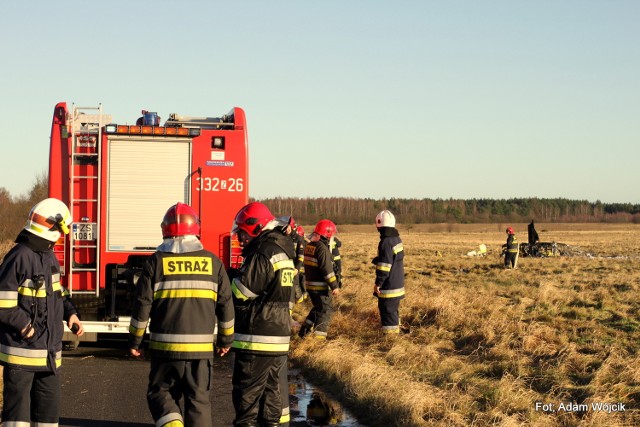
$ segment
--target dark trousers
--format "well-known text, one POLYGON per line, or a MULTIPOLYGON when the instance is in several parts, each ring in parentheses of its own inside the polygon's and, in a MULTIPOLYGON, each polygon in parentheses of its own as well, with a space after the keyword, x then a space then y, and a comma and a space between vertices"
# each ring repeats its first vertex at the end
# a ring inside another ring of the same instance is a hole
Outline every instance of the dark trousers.
POLYGON ((289 393, 288 370, 288 359, 284 365, 280 372, 280 393, 282 410, 280 420, 280 427, 289 427, 290 423, 290 410, 289 393))
POLYGON ((233 426, 242 427, 257 426, 259 422, 265 426, 278 426, 283 410, 280 381, 281 371, 286 367, 287 355, 275 356, 250 354, 238 350, 235 354, 234 370, 232 380, 233 387, 232 398, 236 414, 233 426))
POLYGON ((313 307, 310 311, 300 331, 300 335, 303 336, 312 329, 314 330, 314 334, 319 338, 326 338, 329 326, 334 310, 332 300, 327 291, 320 292, 310 291, 309 294, 313 307))
POLYGON ((4 366, 3 377, 4 384, 2 420, 6 426, 9 421, 28 423, 33 422, 57 424, 59 420, 60 400, 60 377, 50 372, 29 372, 4 366))
POLYGON ((508 268, 513 268, 515 267, 515 263, 517 252, 506 252, 505 257, 505 267, 508 268))
POLYGON ((213 360, 177 360, 152 358, 147 397, 148 405, 154 420, 159 427, 173 421, 181 421, 185 426, 202 427, 212 427, 210 396, 212 365, 213 360), (184 418, 181 412, 179 401, 184 396, 184 418))
POLYGON ((399 333, 399 327, 400 321, 399 312, 400 302, 402 298, 378 298, 378 306, 381 319, 382 329, 384 333, 399 333))

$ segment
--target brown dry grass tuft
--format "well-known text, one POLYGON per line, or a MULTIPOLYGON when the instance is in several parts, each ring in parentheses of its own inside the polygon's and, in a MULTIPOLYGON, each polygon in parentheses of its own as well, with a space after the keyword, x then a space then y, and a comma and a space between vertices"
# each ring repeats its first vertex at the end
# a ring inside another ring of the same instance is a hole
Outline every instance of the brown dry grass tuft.
POLYGON ((11 241, 3 241, 5 242, 0 242, 0 261, 1 261, 8 251, 13 247, 14 243, 11 241))
MULTIPOLYGON (((638 403, 640 396, 640 225, 537 225, 543 240, 569 244, 579 256, 552 258, 520 258, 518 270, 503 270, 499 251, 505 238, 502 225, 428 225, 401 229, 406 253, 406 297, 401 306, 401 318, 410 332, 391 339, 380 334, 376 301, 371 294, 375 268, 370 262, 375 254, 378 238, 374 228, 365 226, 340 227, 345 283, 327 341, 323 344, 308 340, 294 342, 292 358, 309 375, 343 398, 367 425, 429 426, 640 426, 638 403), (546 412, 536 409, 536 402, 558 405, 564 402, 626 404, 624 412, 546 412), (482 258, 464 256, 483 242, 489 247, 489 256, 482 258)), ((301 322, 309 307, 304 304, 295 308, 294 317, 301 322)), ((526 224, 516 227, 520 240, 526 239, 526 224)))

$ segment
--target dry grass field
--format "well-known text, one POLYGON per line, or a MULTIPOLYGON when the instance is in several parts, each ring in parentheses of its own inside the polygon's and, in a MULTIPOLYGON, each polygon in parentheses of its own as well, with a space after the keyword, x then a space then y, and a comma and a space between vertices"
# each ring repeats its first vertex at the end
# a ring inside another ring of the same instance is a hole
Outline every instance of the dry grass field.
MULTIPOLYGON (((372 294, 374 267, 371 263, 379 238, 374 226, 340 226, 345 287, 336 302, 338 307, 326 342, 294 339, 291 357, 307 376, 331 391, 369 426, 640 426, 640 235, 640 225, 576 224, 536 224, 542 240, 568 244, 577 255, 552 258, 520 258, 517 270, 505 270, 499 255, 507 224, 459 225, 400 226, 406 253, 405 263, 407 295, 400 308, 405 333, 393 338, 380 334, 376 301, 372 294), (465 256, 483 242, 490 248, 487 257, 465 256)), ((309 307, 307 302, 295 307, 294 318, 302 322, 309 307)), ((521 242, 526 241, 526 223, 513 225, 521 242)), ((0 257, 11 247, 10 242, 0 245, 0 257)))
MULTIPOLYGON (((640 226, 597 224, 540 224, 536 226, 542 240, 568 244, 577 255, 552 258, 520 258, 517 270, 504 270, 499 248, 506 241, 505 225, 479 225, 423 225, 400 229, 404 241, 407 295, 400 308, 406 332, 392 339, 379 333, 379 318, 372 290, 375 269, 370 260, 375 256, 378 236, 374 226, 340 226, 345 287, 336 302, 338 307, 326 342, 309 339, 294 341, 292 359, 310 377, 321 383, 349 405, 354 413, 371 426, 640 426, 640 242, 640 226), (465 256, 484 242, 490 250, 487 257, 465 256)), ((304 303, 296 307, 293 318, 302 322, 309 307, 304 303)), ((526 223, 513 225, 521 242, 526 241, 526 223)))

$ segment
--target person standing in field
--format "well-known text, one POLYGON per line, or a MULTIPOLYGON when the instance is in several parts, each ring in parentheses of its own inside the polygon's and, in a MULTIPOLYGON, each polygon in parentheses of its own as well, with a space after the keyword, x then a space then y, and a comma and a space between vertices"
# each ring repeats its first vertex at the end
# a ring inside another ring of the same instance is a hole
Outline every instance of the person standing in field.
POLYGON ((61 398, 61 383, 58 369, 61 365, 64 320, 77 337, 83 335, 84 330, 77 310, 69 298, 69 291, 60 284, 61 274, 60 265, 52 249, 62 234, 68 234, 72 217, 66 205, 58 199, 48 198, 34 205, 29 214, 26 225, 16 238, 16 245, 8 252, 0 266, 0 364, 4 366, 3 375, 3 397, 2 420, 4 426, 58 426, 61 398))
POLYGON ((308 298, 308 294, 305 287, 305 281, 304 258, 304 249, 308 242, 305 237, 304 230, 302 226, 296 223, 295 231, 299 238, 299 243, 296 247, 297 260, 299 263, 298 270, 298 274, 299 278, 297 283, 302 292, 302 300, 306 300, 308 298))
POLYGON ((377 255, 371 262, 376 266, 376 275, 373 293, 378 299, 378 304, 383 334, 398 334, 400 330, 400 322, 399 309, 401 300, 405 297, 404 280, 404 251, 403 244, 396 226, 395 216, 388 210, 383 210, 376 217, 376 226, 380 236, 377 255))
POLYGON ((504 262, 505 268, 516 268, 516 264, 519 248, 517 240, 514 229, 511 226, 506 229, 507 236, 507 240, 503 247, 505 254, 505 260, 504 262))
POLYGON ((532 246, 540 240, 537 232, 535 229, 534 220, 531 220, 531 222, 528 226, 528 244, 532 246))
POLYGON ((338 296, 340 289, 333 263, 333 255, 330 248, 330 242, 338 230, 333 222, 327 219, 323 219, 318 222, 311 236, 310 242, 306 245, 304 253, 305 279, 305 285, 313 306, 298 333, 302 339, 312 331, 315 338, 326 339, 329 326, 334 310, 332 299, 338 296))
POLYGON ((534 220, 531 220, 531 222, 528 226, 528 242, 529 248, 528 246, 529 252, 530 254, 535 255, 537 251, 535 249, 535 244, 540 240, 537 232, 535 229, 534 220))
POLYGON ((294 283, 294 299, 296 303, 299 303, 308 297, 304 284, 304 249, 306 245, 306 242, 303 236, 303 229, 296 223, 292 217, 289 220, 291 229, 290 235, 294 244, 296 255, 294 262, 297 272, 297 273, 294 283))
POLYGON ((342 261, 340 251, 341 246, 342 248, 342 243, 337 236, 333 236, 330 240, 329 244, 331 249, 332 259, 334 270, 338 284, 338 288, 342 288, 343 284, 342 279, 342 261))
POLYGON ((140 346, 148 324, 150 329, 149 346, 151 361, 147 397, 148 405, 156 426, 182 426, 203 427, 212 426, 210 390, 214 351, 214 332, 217 323, 217 351, 222 357, 228 352, 233 341, 234 323, 234 309, 232 304, 230 283, 222 263, 218 257, 204 248, 199 239, 200 225, 198 216, 194 209, 182 202, 168 208, 161 224, 163 242, 146 262, 136 287, 137 293, 130 325, 129 341, 131 354, 137 357, 141 355, 140 346), (184 415, 178 402, 184 397, 184 415))
POLYGON ((234 422, 235 427, 263 426, 274 427, 289 422, 289 408, 283 404, 286 392, 288 397, 288 386, 284 391, 280 381, 287 364, 292 322, 290 312, 293 295, 293 286, 297 271, 293 262, 296 256, 292 239, 287 234, 287 226, 275 218, 263 203, 253 202, 243 207, 236 215, 232 229, 242 247, 243 262, 239 269, 232 272, 232 290, 237 319, 235 339, 232 346, 235 355, 232 398, 236 414, 234 422))

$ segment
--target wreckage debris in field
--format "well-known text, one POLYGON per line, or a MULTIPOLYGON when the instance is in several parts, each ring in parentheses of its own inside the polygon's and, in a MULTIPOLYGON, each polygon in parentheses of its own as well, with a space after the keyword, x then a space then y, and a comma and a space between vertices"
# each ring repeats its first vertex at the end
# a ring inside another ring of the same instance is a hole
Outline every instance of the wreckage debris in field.
POLYGON ((485 244, 480 244, 478 248, 478 250, 471 251, 467 253, 467 256, 486 256, 487 254, 487 248, 485 244))
POLYGON ((568 257, 577 256, 591 256, 591 254, 585 252, 577 246, 572 246, 567 244, 554 242, 538 242, 533 245, 527 244, 520 244, 520 255, 524 257, 547 257, 570 256, 568 257))

